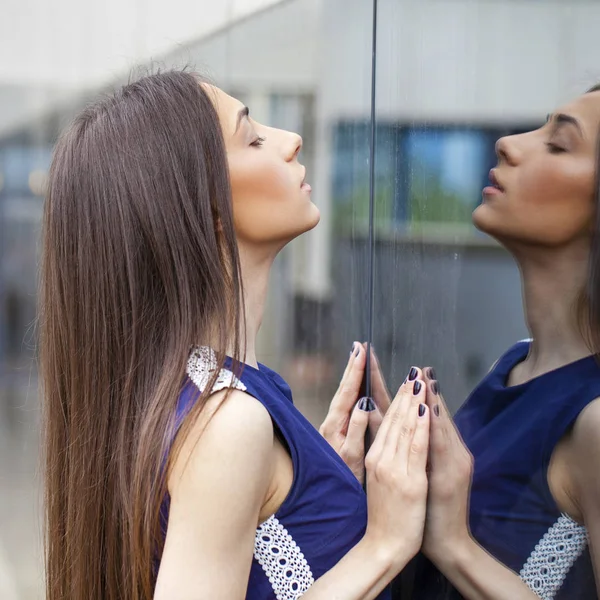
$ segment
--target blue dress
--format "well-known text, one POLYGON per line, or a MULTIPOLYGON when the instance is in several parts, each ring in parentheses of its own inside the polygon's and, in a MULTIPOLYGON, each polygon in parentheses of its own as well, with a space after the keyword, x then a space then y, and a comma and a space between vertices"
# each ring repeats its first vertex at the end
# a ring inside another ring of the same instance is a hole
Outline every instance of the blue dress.
MULTIPOLYGON (((230 360, 221 371, 212 392, 232 386, 258 399, 270 414, 276 433, 288 448, 293 464, 294 478, 289 494, 277 512, 259 526, 256 531, 253 558, 245 600, 295 600, 301 597, 317 579, 337 564, 363 537, 367 522, 367 508, 366 497, 358 480, 330 445, 293 405, 291 389, 278 374, 261 364, 258 369, 245 365, 241 375, 238 379, 231 371, 230 360)), ((216 365, 214 353, 208 348, 200 347, 192 350, 187 367, 188 378, 178 401, 177 416, 180 423, 191 407, 194 396, 205 388, 216 365)), ((167 527, 169 500, 167 496, 161 510, 164 527, 167 527)), ((379 600, 388 600, 390 596, 388 590, 379 596, 379 600)))
MULTIPOLYGON (((503 356, 455 415, 455 421, 465 443, 475 458, 470 505, 470 526, 473 537, 493 556, 516 572, 542 599, 586 600, 597 599, 592 566, 585 528, 560 511, 548 486, 547 473, 552 453, 560 439, 568 432, 583 409, 600 395, 600 367, 593 356, 571 363, 519 385, 506 387, 510 371, 527 357, 531 342, 525 341, 515 345, 503 356)), ((431 600, 461 597, 429 561, 424 560, 419 564, 413 598, 431 600)))

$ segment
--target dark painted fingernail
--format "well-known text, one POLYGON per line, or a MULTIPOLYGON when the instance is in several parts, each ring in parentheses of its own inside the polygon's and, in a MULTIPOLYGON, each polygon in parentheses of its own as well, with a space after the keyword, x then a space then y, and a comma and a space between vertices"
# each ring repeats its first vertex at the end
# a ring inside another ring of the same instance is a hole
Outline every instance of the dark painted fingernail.
POLYGON ((375 410, 375 405, 373 401, 370 397, 364 397, 359 400, 358 404, 358 408, 361 410, 368 412, 375 410))
POLYGON ((354 353, 356 345, 355 341, 352 345, 352 348, 350 352, 350 357, 354 353))
POLYGON ((415 367, 411 367, 408 377, 409 382, 410 381, 412 381, 417 378, 418 373, 417 369, 415 367))
POLYGON ((420 392, 421 388, 421 384, 419 381, 415 381, 413 388, 413 394, 416 395, 420 392))
POLYGON ((419 413, 418 411, 419 417, 422 417, 425 413, 426 409, 425 405, 421 403, 419 406, 419 413))
POLYGON ((427 371, 428 377, 431 379, 437 379, 435 370, 431 367, 429 367, 427 371))
POLYGON ((439 405, 435 405, 433 408, 434 414, 439 417, 440 413, 439 405))
POLYGON ((431 382, 431 387, 432 391, 435 395, 439 395, 439 386, 438 382, 434 380, 434 381, 431 382))

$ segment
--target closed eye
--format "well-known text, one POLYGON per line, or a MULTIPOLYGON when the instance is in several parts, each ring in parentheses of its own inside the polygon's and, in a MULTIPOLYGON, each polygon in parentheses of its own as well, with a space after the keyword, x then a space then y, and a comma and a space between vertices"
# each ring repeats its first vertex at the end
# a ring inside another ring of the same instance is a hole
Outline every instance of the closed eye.
POLYGON ((546 146, 548 147, 548 151, 553 154, 558 154, 566 152, 566 149, 553 143, 547 141, 546 146))
POLYGON ((261 137, 259 137, 253 141, 250 145, 255 147, 259 147, 262 146, 266 139, 267 138, 261 137))

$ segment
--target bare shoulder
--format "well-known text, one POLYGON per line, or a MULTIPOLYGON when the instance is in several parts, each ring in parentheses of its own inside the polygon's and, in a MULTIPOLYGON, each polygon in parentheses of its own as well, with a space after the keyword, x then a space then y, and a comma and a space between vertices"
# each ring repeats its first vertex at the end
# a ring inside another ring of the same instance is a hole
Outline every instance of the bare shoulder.
POLYGON ((587 405, 579 415, 568 438, 568 451, 571 474, 577 495, 581 501, 592 494, 596 500, 600 500, 600 481, 598 474, 600 467, 600 398, 597 398, 587 405))
POLYGON ((233 467, 247 468, 251 461, 253 468, 269 469, 274 441, 274 433, 272 421, 266 408, 254 397, 240 390, 232 390, 229 394, 224 390, 210 396, 200 416, 187 433, 186 439, 182 441, 181 450, 173 466, 169 480, 169 491, 173 494, 177 492, 178 484, 183 479, 206 472, 212 465, 220 470, 233 467))
POLYGON ((165 544, 158 575, 155 598, 242 598, 247 588, 259 515, 269 488, 274 462, 274 432, 269 413, 258 400, 241 391, 235 390, 226 395, 225 390, 210 397, 199 418, 188 431, 169 477, 168 485, 171 498, 165 544))
POLYGON ((583 409, 575 422, 571 436, 571 441, 572 449, 582 455, 590 454, 596 456, 597 461, 600 461, 600 456, 596 455, 596 451, 600 448, 600 398, 596 398, 583 409))

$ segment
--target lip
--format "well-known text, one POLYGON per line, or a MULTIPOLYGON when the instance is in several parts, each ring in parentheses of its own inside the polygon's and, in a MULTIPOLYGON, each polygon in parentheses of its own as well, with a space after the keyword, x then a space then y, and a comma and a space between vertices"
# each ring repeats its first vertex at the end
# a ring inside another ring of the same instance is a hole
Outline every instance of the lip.
POLYGON ((491 189, 501 193, 505 191, 498 179, 496 169, 491 169, 489 173, 489 179, 491 186, 486 187, 485 190, 491 189))
POLYGON ((311 186, 305 181, 306 179, 306 167, 303 167, 303 175, 300 186, 301 190, 308 192, 311 192, 312 190, 311 186))

